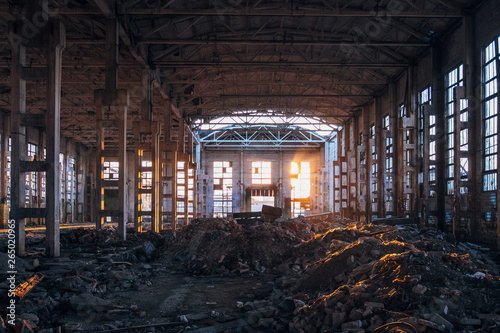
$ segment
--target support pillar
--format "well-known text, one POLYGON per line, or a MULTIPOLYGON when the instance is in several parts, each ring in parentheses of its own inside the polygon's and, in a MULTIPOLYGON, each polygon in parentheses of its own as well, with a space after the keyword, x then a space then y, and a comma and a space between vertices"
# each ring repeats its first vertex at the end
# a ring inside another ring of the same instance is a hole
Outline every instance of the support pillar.
POLYGON ((279 155, 279 178, 277 184, 277 199, 276 206, 281 208, 284 209, 283 200, 283 179, 284 169, 283 156, 283 152, 284 151, 280 150, 279 155))
MULTIPOLYGON (((480 210, 479 206, 480 202, 477 199, 482 189, 481 167, 476 162, 477 157, 483 155, 477 154, 477 150, 473 147, 481 147, 481 139, 476 140, 482 136, 476 136, 476 129, 478 125, 478 119, 482 119, 481 114, 481 109, 479 106, 479 95, 476 99, 476 85, 480 82, 477 78, 475 50, 476 50, 475 23, 473 14, 464 16, 464 23, 465 45, 466 49, 465 56, 465 95, 468 104, 467 108, 468 116, 466 127, 468 128, 468 149, 465 153, 469 159, 468 185, 467 214, 468 221, 467 230, 468 233, 473 233, 480 224, 479 214, 480 210), (480 181, 476 183, 475 181, 479 176, 480 181)), ((473 239, 475 235, 470 234, 473 239)), ((481 133, 480 129, 477 133, 481 133)))
MULTIPOLYGON (((37 172, 37 194, 36 192, 37 200, 37 208, 40 209, 42 208, 42 172, 37 172)), ((39 130, 38 143, 38 153, 37 160, 44 160, 43 154, 45 145, 44 138, 44 132, 41 130, 39 130)), ((43 224, 44 222, 42 218, 38 218, 38 224, 43 224)), ((46 186, 47 188, 47 183, 46 186)))
POLYGON ((46 176, 46 196, 47 200, 46 204, 47 212, 46 226, 47 248, 47 254, 51 256, 60 256, 60 237, 59 233, 60 205, 59 160, 60 134, 61 72, 62 74, 62 51, 65 46, 65 29, 61 22, 55 22, 52 26, 52 33, 49 38, 49 46, 47 58, 47 63, 48 81, 46 125, 46 145, 48 168, 46 176))
MULTIPOLYGON (((11 159, 11 202, 10 219, 15 220, 15 228, 16 254, 19 256, 25 256, 25 220, 21 213, 21 208, 24 207, 24 174, 20 168, 21 161, 27 161, 26 132, 26 128, 21 125, 21 118, 26 112, 26 82, 22 76, 22 69, 26 64, 26 46, 20 43, 12 42, 11 48, 12 52, 11 81, 11 138, 12 142, 11 159)), ((21 35, 18 31, 20 27, 19 22, 9 22, 9 32, 14 34, 21 35)))
POLYGON ((177 150, 181 153, 185 153, 186 152, 185 145, 186 147, 185 138, 185 123, 184 119, 179 119, 179 150, 177 150))
POLYGON ((244 183, 245 185, 244 172, 244 152, 242 149, 240 152, 240 177, 239 181, 240 193, 240 212, 244 212, 247 211, 246 208, 246 201, 248 198, 246 200, 245 196, 245 188, 244 183))
POLYGON ((370 115, 369 111, 369 107, 364 107, 362 115, 363 119, 362 129, 363 141, 365 157, 365 183, 366 189, 365 195, 366 209, 366 222, 368 223, 372 222, 372 207, 371 170, 372 161, 371 148, 372 144, 370 141, 370 121, 369 117, 370 115))
POLYGON ((381 104, 382 102, 380 97, 377 97, 374 104, 375 112, 375 136, 374 143, 376 146, 377 162, 377 218, 386 218, 384 187, 384 176, 385 172, 384 168, 385 146, 385 138, 382 131, 382 109, 381 104))
POLYGON ((391 83, 389 86, 389 106, 390 110, 389 113, 390 129, 386 136, 392 138, 392 152, 388 153, 386 157, 392 157, 392 172, 386 173, 386 184, 388 179, 390 180, 390 188, 388 188, 392 194, 392 214, 398 216, 398 217, 402 215, 402 199, 400 189, 402 189, 402 180, 403 174, 401 173, 400 156, 400 145, 399 141, 400 137, 399 135, 400 131, 398 118, 397 91, 397 87, 395 83, 391 83))
POLYGON ((118 195, 119 204, 118 205, 119 211, 118 232, 119 236, 124 240, 126 239, 127 208, 127 176, 128 172, 127 161, 127 129, 128 99, 128 94, 126 90, 118 90, 121 92, 118 105, 119 108, 118 113, 118 138, 119 142, 118 147, 119 173, 118 188, 119 186, 118 195))
POLYGON ((437 225, 439 230, 444 231, 445 229, 445 196, 446 192, 445 169, 445 145, 446 139, 444 111, 444 85, 443 76, 441 72, 441 53, 439 47, 435 45, 431 47, 432 69, 432 101, 436 115, 436 134, 435 138, 436 144, 436 189, 437 205, 436 209, 437 215, 437 225))
POLYGON ((165 222, 170 223, 171 228, 175 231, 177 224, 177 212, 176 205, 177 191, 176 187, 177 181, 177 175, 176 171, 177 167, 177 142, 172 141, 172 106, 170 101, 165 101, 163 115, 164 113, 164 124, 163 128, 164 134, 164 141, 161 145, 160 161, 161 165, 161 199, 162 211, 161 215, 162 224, 165 222))
POLYGON ((94 101, 96 108, 96 135, 97 141, 96 168, 95 211, 94 216, 97 230, 101 228, 105 216, 118 216, 118 235, 124 240, 126 239, 127 205, 127 158, 126 154, 127 144, 127 118, 128 114, 129 98, 127 90, 123 89, 118 89, 118 54, 119 46, 118 23, 117 19, 107 19, 106 24, 106 31, 105 90, 95 90, 94 95, 94 101), (105 157, 118 157, 119 167, 119 178, 113 185, 113 187, 118 187, 118 211, 114 210, 106 210, 104 206, 105 185, 103 181, 103 165, 105 157), (104 137, 104 130, 111 127, 118 128, 118 151, 114 151, 105 146, 104 137), (114 117, 105 118, 104 107, 108 107, 110 112, 114 117))
MULTIPOLYGON (((7 167, 7 158, 9 146, 8 141, 9 143, 9 138, 11 134, 10 131, 10 116, 4 115, 3 118, 3 123, 1 140, 0 145, 1 145, 0 150, 0 163, 4 172, 7 167)), ((0 204, 6 204, 7 200, 7 186, 8 180, 6 171, 5 172, 0 173, 0 204)))
POLYGON ((93 213, 93 219, 96 224, 96 230, 101 230, 104 218, 101 213, 104 209, 104 187, 102 186, 103 178, 103 168, 104 158, 102 154, 105 145, 104 138, 104 129, 103 125, 104 117, 104 106, 102 93, 96 91, 94 97, 94 101, 96 109, 96 160, 95 183, 95 193, 94 200, 95 198, 93 213))
POLYGON ((339 142, 340 150, 339 148, 340 154, 339 164, 340 174, 340 195, 341 203, 340 208, 341 216, 350 218, 352 217, 349 211, 350 206, 349 197, 349 177, 348 158, 349 144, 350 146, 349 138, 349 134, 350 122, 344 124, 342 131, 342 138, 339 142))
POLYGON ((136 177, 135 198, 135 228, 137 232, 143 232, 143 227, 144 217, 149 216, 151 220, 151 230, 158 233, 162 228, 162 224, 160 220, 160 205, 159 186, 160 182, 159 167, 159 123, 146 120, 134 122, 135 160, 135 173, 136 177), (144 204, 148 196, 151 201, 151 209, 146 209, 144 204), (150 174, 152 177, 145 177, 150 174), (152 182, 148 185, 149 180, 152 182))
POLYGON ((145 68, 142 72, 142 83, 141 90, 142 94, 141 111, 141 120, 134 122, 135 165, 136 184, 135 189, 135 219, 134 224, 137 232, 142 232, 146 216, 150 216, 151 230, 158 233, 161 230, 163 225, 160 219, 160 193, 159 189, 160 181, 160 174, 159 137, 160 133, 159 122, 152 122, 152 98, 153 92, 149 69, 145 68), (151 201, 151 209, 146 209, 144 203, 148 197, 151 201), (152 175, 148 178, 145 178, 146 175, 152 175), (151 180, 151 184, 147 183, 151 180))

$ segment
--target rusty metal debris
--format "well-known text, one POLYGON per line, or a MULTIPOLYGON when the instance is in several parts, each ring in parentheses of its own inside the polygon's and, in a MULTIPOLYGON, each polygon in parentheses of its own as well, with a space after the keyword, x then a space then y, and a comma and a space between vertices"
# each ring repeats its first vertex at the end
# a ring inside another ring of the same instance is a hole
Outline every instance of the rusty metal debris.
POLYGON ((41 282, 44 277, 44 275, 40 273, 36 273, 26 281, 21 283, 15 288, 15 292, 14 293, 19 299, 23 299, 35 286, 41 282))

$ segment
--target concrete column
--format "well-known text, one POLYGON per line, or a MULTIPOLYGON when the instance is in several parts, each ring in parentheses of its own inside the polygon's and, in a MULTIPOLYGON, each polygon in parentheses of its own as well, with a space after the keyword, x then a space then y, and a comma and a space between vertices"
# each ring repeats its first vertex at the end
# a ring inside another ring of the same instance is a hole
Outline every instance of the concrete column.
POLYGON ((386 175, 393 178, 392 179, 393 214, 397 216, 402 216, 402 194, 402 186, 403 182, 402 163, 402 149, 400 149, 402 137, 402 135, 398 119, 398 115, 397 92, 397 87, 395 83, 391 83, 389 86, 389 98, 390 108, 389 112, 390 122, 390 131, 389 135, 392 139, 393 152, 388 156, 392 155, 393 161, 393 173, 386 175))
POLYGON ((463 20, 465 37, 465 87, 465 94, 468 101, 468 120, 467 124, 468 132, 468 141, 469 149, 467 153, 469 160, 469 169, 468 182, 469 184, 467 213, 470 220, 470 228, 472 232, 481 225, 479 216, 480 209, 479 194, 482 190, 482 171, 481 164, 476 163, 477 157, 480 161, 483 154, 477 154, 475 147, 483 147, 482 140, 481 121, 476 121, 482 118, 481 114, 480 99, 481 101, 479 90, 476 97, 476 86, 481 84, 477 76, 475 50, 476 52, 475 24, 473 15, 466 15, 463 20), (478 179, 477 186, 474 181, 478 179))
POLYGON ((421 218, 424 226, 428 226, 428 218, 430 209, 428 197, 430 192, 429 177, 429 169, 430 165, 429 156, 429 146, 430 142, 429 125, 429 118, 431 114, 431 105, 422 105, 420 106, 423 119, 422 123, 418 122, 418 130, 423 132, 423 136, 422 140, 423 142, 421 156, 419 153, 417 160, 420 170, 419 170, 422 174, 422 184, 419 188, 418 194, 420 203, 419 208, 421 214, 421 218))
POLYGON ((283 182, 284 184, 283 178, 284 170, 285 166, 283 160, 283 152, 284 151, 280 150, 279 155, 279 178, 277 184, 277 200, 276 205, 281 208, 284 209, 283 200, 283 182))
MULTIPOLYGON (((21 173, 20 162, 27 160, 26 133, 26 128, 21 126, 21 118, 26 112, 26 82, 22 76, 22 69, 26 64, 26 50, 25 46, 14 41, 11 46, 12 53, 11 80, 11 137, 12 141, 11 160, 11 203, 10 218, 15 220, 16 252, 18 256, 25 256, 25 220, 21 213, 21 208, 24 207, 24 173, 21 173)), ((14 22, 9 22, 9 32, 19 35, 20 25, 18 21, 14 22)))
POLYGON ((127 177, 128 173, 127 162, 127 124, 128 100, 128 94, 126 90, 118 90, 118 105, 119 109, 118 130, 118 138, 119 142, 118 149, 119 171, 119 176, 118 185, 119 189, 118 198, 119 202, 118 204, 119 210, 118 233, 120 237, 124 240, 126 239, 127 208, 127 177))
MULTIPOLYGON (((187 149, 186 153, 190 155, 192 160, 194 160, 195 157, 193 151, 193 136, 192 132, 188 129, 187 130, 187 149)), ((187 124, 186 126, 188 126, 187 124)))
POLYGON ((366 172, 365 176, 366 182, 366 191, 365 195, 366 205, 366 222, 368 223, 372 221, 372 208, 371 177, 371 166, 373 161, 371 152, 370 131, 370 121, 369 117, 370 113, 370 107, 364 107, 362 115, 363 119, 362 129, 363 135, 363 141, 365 148, 365 154, 366 172))
POLYGON ((141 120, 148 121, 152 121, 152 113, 151 115, 152 107, 152 85, 150 75, 150 71, 147 69, 143 69, 141 79, 142 79, 141 92, 142 97, 141 104, 141 120))
POLYGON ((48 74, 47 85, 47 102, 46 125, 46 145, 48 168, 46 175, 46 196, 47 218, 46 220, 47 254, 56 257, 60 255, 59 217, 60 211, 60 194, 59 169, 60 129, 60 110, 61 88, 62 58, 62 52, 65 46, 65 29, 60 21, 54 21, 50 27, 52 32, 49 38, 49 44, 47 58, 47 70, 48 74))
POLYGON ((184 153, 186 152, 185 147, 186 146, 185 141, 185 120, 182 118, 183 119, 179 119, 179 151, 180 153, 184 153))
MULTIPOLYGON (((409 216, 416 217, 418 216, 418 202, 417 197, 418 175, 419 170, 416 166, 418 142, 417 138, 418 134, 418 130, 417 126, 418 120, 418 89, 416 85, 417 77, 416 66, 411 66, 409 72, 409 80, 408 95, 406 99, 407 107, 407 117, 402 118, 400 121, 400 127, 402 127, 403 131, 410 130, 410 143, 408 144, 401 139, 402 144, 399 148, 401 152, 400 164, 403 165, 403 172, 410 172, 412 176, 410 187, 406 188, 402 184, 400 195, 404 204, 406 194, 411 194, 411 212, 406 212, 409 216), (411 165, 406 165, 402 154, 404 154, 406 150, 411 150, 411 165)), ((405 208, 402 206, 402 213, 405 214, 405 208)))
POLYGON ((350 168, 351 146, 351 139, 350 141, 351 133, 352 119, 349 119, 345 126, 344 131, 344 162, 347 169, 341 170, 344 172, 347 182, 345 187, 347 195, 346 197, 347 205, 344 211, 344 216, 347 216, 349 218, 354 218, 353 214, 355 213, 351 206, 351 193, 350 189, 351 185, 351 179, 350 174, 352 170, 350 168))
POLYGON ((164 124, 163 128, 164 132, 164 142, 162 146, 161 158, 162 180, 161 201, 163 206, 162 219, 164 218, 169 221, 173 230, 176 229, 177 218, 176 201, 177 194, 176 190, 177 176, 176 170, 177 162, 177 152, 178 146, 176 142, 172 140, 172 106, 170 101, 165 101, 165 107, 163 111, 164 115, 164 124))
MULTIPOLYGON (((1 140, 0 145, 1 145, 0 150, 0 162, 3 170, 6 170, 7 164, 7 155, 9 147, 10 127, 10 116, 6 115, 3 118, 3 123, 1 140)), ((7 181, 8 181, 6 172, 2 172, 0 175, 0 204, 5 204, 7 199, 7 181)))
MULTIPOLYGON (((37 208, 42 208, 42 172, 37 172, 37 208)), ((43 154, 45 145, 44 140, 44 132, 41 130, 39 130, 38 141, 38 151, 37 160, 39 161, 44 160, 43 154)), ((42 220, 40 217, 38 220, 38 224, 42 224, 42 220)))
POLYGON ((60 200, 60 209, 61 213, 60 219, 62 223, 67 222, 67 212, 66 208, 67 202, 67 172, 68 168, 67 165, 68 159, 66 145, 61 144, 61 146, 64 146, 62 153, 63 157, 62 163, 60 160, 60 193, 61 191, 60 200))
POLYGON ((240 177, 239 181, 240 189, 240 212, 244 212, 246 211, 245 196, 245 192, 244 171, 244 152, 242 149, 240 152, 240 177))
POLYGON ((95 176, 94 208, 93 218, 96 224, 96 229, 100 230, 102 228, 103 220, 101 212, 104 208, 103 195, 104 197, 104 189, 102 185, 103 160, 102 153, 104 149, 105 142, 104 141, 104 126, 103 128, 104 115, 103 90, 96 90, 94 96, 94 100, 96 112, 96 153, 95 176))
POLYGON ((344 207, 343 209, 345 199, 344 194, 344 181, 343 162, 345 161, 344 152, 345 132, 344 128, 345 122, 342 127, 342 130, 337 133, 337 152, 338 181, 338 188, 336 188, 336 192, 338 189, 338 211, 340 217, 344 217, 344 207))
POLYGON ((445 229, 445 195, 446 191, 445 170, 445 155, 446 143, 445 120, 444 116, 445 112, 444 105, 444 88, 443 75, 441 71, 441 53, 439 47, 434 45, 431 49, 432 65, 432 95, 434 108, 436 111, 436 185, 437 207, 438 229, 443 230, 445 229))
POLYGON ((378 184, 377 189, 377 218, 384 218, 386 214, 385 211, 385 200, 384 185, 385 181, 384 177, 385 171, 384 159, 385 155, 385 138, 382 132, 382 115, 381 98, 377 97, 374 104, 375 112, 375 141, 377 157, 377 177, 378 175, 377 184, 378 184))
MULTIPOLYGON (((334 184, 335 180, 334 167, 334 162, 335 164, 333 153, 333 148, 334 142, 329 141, 325 143, 325 168, 327 171, 327 177, 322 181, 326 182, 328 191, 326 207, 326 211, 330 213, 334 213, 334 184)), ((284 209, 284 204, 283 207, 284 209)))

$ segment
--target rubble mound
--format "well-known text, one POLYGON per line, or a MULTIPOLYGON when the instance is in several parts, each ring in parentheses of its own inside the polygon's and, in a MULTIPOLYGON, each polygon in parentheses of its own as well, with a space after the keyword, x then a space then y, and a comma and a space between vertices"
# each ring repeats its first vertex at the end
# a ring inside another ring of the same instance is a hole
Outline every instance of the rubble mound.
POLYGON ((487 332, 497 332, 500 328, 500 295, 496 291, 500 286, 497 266, 490 260, 475 251, 463 251, 460 247, 445 241, 441 233, 398 228, 387 226, 364 226, 360 229, 352 227, 340 228, 318 236, 308 243, 320 243, 325 248, 329 247, 325 244, 330 240, 330 250, 326 257, 315 262, 305 269, 297 284, 293 288, 295 292, 307 291, 321 294, 307 305, 295 310, 295 315, 289 325, 290 332, 319 332, 323 331, 370 332, 384 325, 386 329, 399 329, 403 332, 449 331, 458 332, 468 332, 472 329, 487 332), (364 235, 354 241, 348 242, 357 235, 364 235))
POLYGON ((249 273, 263 273, 269 268, 280 263, 293 255, 293 246, 314 235, 309 224, 302 222, 261 223, 257 225, 245 228, 231 219, 198 219, 182 229, 177 234, 175 241, 167 243, 164 248, 166 251, 162 259, 178 259, 190 273, 198 275, 210 275, 217 274, 228 275, 232 273, 242 274, 249 273))
MULTIPOLYGON (((396 241, 382 241, 376 238, 364 236, 358 239, 351 244, 344 246, 339 250, 328 255, 327 257, 312 265, 306 270, 307 276, 301 280, 301 289, 308 291, 319 291, 332 288, 357 278, 358 276, 366 273, 371 264, 385 255, 392 253, 400 253, 405 251, 409 247, 417 250, 413 245, 409 245, 396 241)), ((345 244, 345 242, 339 242, 332 239, 332 248, 334 249, 345 244)))
POLYGON ((62 245, 69 245, 67 246, 84 244, 91 245, 97 245, 101 247, 116 246, 127 246, 146 241, 149 241, 155 244, 155 246, 161 245, 168 236, 165 233, 159 234, 150 231, 142 233, 127 232, 126 240, 123 240, 114 228, 90 229, 76 228, 62 231, 60 236, 62 245))

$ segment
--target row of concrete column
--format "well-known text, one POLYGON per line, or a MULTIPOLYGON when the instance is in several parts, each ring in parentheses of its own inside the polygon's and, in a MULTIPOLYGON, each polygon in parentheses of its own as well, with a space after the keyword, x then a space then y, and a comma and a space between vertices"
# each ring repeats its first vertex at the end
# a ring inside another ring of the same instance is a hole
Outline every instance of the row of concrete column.
MULTIPOLYGON (((11 79, 11 101, 10 134, 12 140, 11 161, 11 209, 10 218, 16 220, 16 251, 18 255, 25 255, 25 217, 45 217, 47 233, 46 237, 47 255, 56 256, 60 255, 59 237, 60 202, 59 165, 60 125, 60 102, 62 59, 62 51, 65 46, 65 29, 61 22, 54 21, 48 23, 41 33, 36 44, 23 44, 20 39, 10 38, 12 54, 11 79), (27 157, 26 125, 40 120, 40 115, 26 114, 26 47, 35 47, 45 49, 47 62, 46 67, 47 92, 46 105, 46 112, 44 116, 46 157, 44 161, 29 161, 27 157), (46 208, 24 208, 24 184, 26 172, 46 172, 46 208)), ((23 36, 22 29, 23 21, 9 22, 9 36, 23 36)), ((5 129, 3 137, 7 141, 8 129, 5 129)), ((5 179, 2 183, 2 187, 6 186, 5 179)), ((7 152, 5 144, 2 151, 7 152)))
MULTIPOLYGON (((10 218, 16 220, 16 251, 18 255, 25 255, 25 221, 26 217, 46 219, 46 255, 53 256, 60 256, 60 239, 59 232, 61 195, 59 166, 62 51, 65 46, 65 30, 61 21, 50 21, 34 42, 18 38, 11 38, 12 59, 11 74, 11 115, 4 117, 1 146, 1 162, 4 167, 7 163, 8 137, 12 138, 11 159, 11 209, 10 218), (26 113, 26 80, 33 77, 26 74, 28 70, 26 66, 26 49, 32 47, 45 50, 47 62, 46 69, 47 95, 45 114, 36 115, 26 113), (25 208, 24 185, 26 172, 38 172, 39 178, 44 171, 46 175, 46 208, 25 208), (26 128, 35 124, 39 127, 42 119, 40 147, 46 147, 46 160, 29 161, 27 154, 26 128)), ((96 90, 94 96, 96 112, 96 160, 93 216, 97 228, 101 228, 105 217, 111 215, 118 217, 118 233, 124 240, 126 236, 127 210, 127 124, 129 101, 127 89, 118 89, 118 21, 110 19, 107 23, 106 58, 106 76, 105 89, 96 90), (109 157, 117 158, 119 163, 119 180, 112 185, 118 187, 118 209, 114 211, 104 210, 104 189, 108 184, 102 179, 103 161, 109 157), (106 146, 105 132, 111 128, 118 128, 118 150, 106 146), (114 115, 111 120, 104 116, 105 108, 114 115)), ((185 145, 192 146, 192 134, 184 130, 186 125, 182 119, 179 120, 179 141, 173 141, 171 132, 173 127, 172 105, 167 102, 162 125, 152 119, 152 86, 147 67, 143 79, 143 100, 140 119, 135 125, 135 153, 146 151, 151 153, 152 167, 148 167, 153 176, 153 185, 150 191, 153 196, 153 207, 151 212, 146 212, 152 216, 152 230, 158 232, 166 219, 175 227, 177 220, 177 189, 176 178, 178 161, 185 161, 186 179, 184 220, 188 222, 188 204, 192 205, 194 211, 190 212, 189 216, 196 216, 196 197, 187 198, 187 178, 195 179, 197 173, 188 171, 197 169, 192 157, 192 151, 186 151, 185 145), (163 132, 164 142, 160 142, 160 128, 163 132), (170 205, 165 205, 163 199, 170 200, 170 205), (189 139, 185 143, 185 135, 189 139), (147 137, 147 142, 141 139, 147 137)), ((140 196, 144 190, 137 187, 134 191, 136 198, 135 228, 141 232, 141 223, 140 196)), ((22 36, 22 21, 9 22, 9 35, 22 36)), ((7 193, 7 173, 2 173, 0 184, 3 202, 7 193)), ((138 158, 134 167, 136 171, 141 171, 140 162, 138 158)), ((196 180, 192 189, 196 194, 196 180)), ((140 179, 136 179, 136 184, 140 184, 140 179)))
POLYGON ((417 65, 409 67, 404 78, 389 85, 386 93, 382 97, 377 97, 371 105, 361 108, 356 116, 347 122, 339 135, 339 158, 336 164, 335 199, 339 214, 369 221, 390 215, 394 217, 418 217, 425 225, 432 221, 437 228, 454 233, 458 239, 470 238, 480 225, 482 178, 481 159, 477 147, 481 146, 481 123, 476 119, 481 119, 481 106, 476 97, 465 109, 461 110, 470 97, 477 96, 477 81, 473 20, 469 15, 463 20, 465 44, 463 58, 464 77, 465 85, 454 88, 454 100, 453 129, 448 128, 445 98, 449 91, 445 91, 445 72, 442 65, 442 55, 438 46, 434 46, 430 53, 431 71, 417 73, 417 65), (419 103, 419 93, 424 87, 417 87, 417 79, 428 82, 432 96, 432 106, 419 103), (403 99, 399 93, 399 101, 403 100, 407 112, 402 118, 398 113, 399 109, 397 88, 406 87, 403 99), (461 130, 467 130, 468 148, 461 147, 461 130), (436 146, 435 159, 430 159, 429 145, 433 141, 436 146), (460 163, 466 159, 468 163, 467 177, 463 176, 460 163), (446 163, 453 163, 453 178, 447 177, 446 163), (446 162, 448 147, 453 147, 453 160, 446 162), (429 116, 435 117, 435 129, 430 133, 429 116), (386 170, 386 160, 392 158, 393 166, 391 171, 386 170), (430 168, 435 168, 435 181, 430 181, 430 168), (388 114, 390 129, 384 128, 384 118, 388 114), (453 181, 452 192, 446 187, 449 180, 453 181), (462 119, 461 114, 465 110, 469 113, 467 119, 462 119), (385 147, 392 138, 392 151, 385 147), (453 133, 452 139, 446 135, 451 129, 453 133), (409 203, 412 209, 405 209, 409 203), (425 79, 416 75, 425 75, 425 79))

